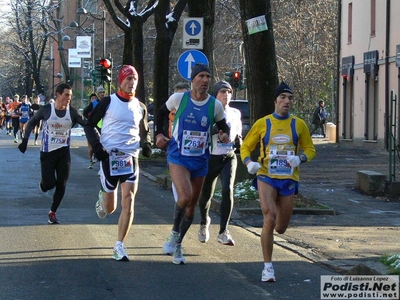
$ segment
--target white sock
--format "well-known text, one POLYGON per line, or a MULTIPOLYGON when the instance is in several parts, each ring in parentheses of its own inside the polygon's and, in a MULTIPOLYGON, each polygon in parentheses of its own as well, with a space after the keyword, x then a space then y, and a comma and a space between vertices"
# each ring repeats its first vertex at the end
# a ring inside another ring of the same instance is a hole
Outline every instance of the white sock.
POLYGON ((123 247, 123 242, 119 241, 117 241, 115 245, 116 246, 122 245, 123 247))
POLYGON ((264 262, 264 266, 265 270, 267 268, 273 268, 272 262, 264 262))

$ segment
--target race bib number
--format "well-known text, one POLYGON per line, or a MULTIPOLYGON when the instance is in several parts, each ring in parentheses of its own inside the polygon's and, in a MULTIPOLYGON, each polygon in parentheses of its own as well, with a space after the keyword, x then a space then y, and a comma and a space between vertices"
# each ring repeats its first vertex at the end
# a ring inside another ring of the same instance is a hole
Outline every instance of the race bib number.
POLYGON ((279 150, 275 147, 271 145, 270 152, 270 156, 268 170, 270 175, 281 176, 293 175, 294 168, 291 167, 286 158, 290 155, 294 155, 294 151, 290 150, 279 150))
POLYGON ((50 136, 50 143, 55 144, 67 144, 68 136, 64 131, 52 131, 49 136, 50 136))
POLYGON ((191 156, 199 156, 205 153, 205 149, 207 146, 207 132, 197 131, 191 131, 185 130, 183 133, 183 140, 182 155, 191 156))
POLYGON ((131 155, 123 154, 121 155, 110 155, 109 159, 110 169, 110 175, 113 176, 117 176, 121 175, 132 174, 133 172, 133 160, 131 155))

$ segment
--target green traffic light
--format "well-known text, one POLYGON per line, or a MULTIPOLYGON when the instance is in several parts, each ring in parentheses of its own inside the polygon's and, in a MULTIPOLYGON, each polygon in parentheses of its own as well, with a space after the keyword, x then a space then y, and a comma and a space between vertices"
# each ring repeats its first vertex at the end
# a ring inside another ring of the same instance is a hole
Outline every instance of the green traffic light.
POLYGON ((225 81, 226 81, 231 84, 232 84, 233 80, 233 72, 225 72, 225 81))

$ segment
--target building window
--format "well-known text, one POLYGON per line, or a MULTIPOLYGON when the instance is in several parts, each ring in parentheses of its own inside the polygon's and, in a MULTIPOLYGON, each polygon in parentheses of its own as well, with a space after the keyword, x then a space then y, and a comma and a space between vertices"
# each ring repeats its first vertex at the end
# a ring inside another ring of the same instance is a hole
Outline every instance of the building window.
POLYGON ((370 32, 370 36, 373 37, 376 35, 376 0, 371 0, 371 17, 370 15, 371 20, 370 21, 371 25, 370 32))
POLYGON ((352 3, 349 3, 348 6, 348 44, 351 44, 352 42, 352 17, 353 7, 352 3))

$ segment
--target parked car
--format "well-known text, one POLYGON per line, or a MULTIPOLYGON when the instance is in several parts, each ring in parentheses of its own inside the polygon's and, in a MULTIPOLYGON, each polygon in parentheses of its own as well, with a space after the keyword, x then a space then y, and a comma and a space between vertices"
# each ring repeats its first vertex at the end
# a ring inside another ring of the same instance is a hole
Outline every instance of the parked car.
POLYGON ((241 112, 242 130, 242 137, 244 138, 249 131, 251 127, 250 124, 250 112, 248 100, 242 100, 234 99, 236 100, 232 100, 229 102, 229 106, 237 109, 241 112))

